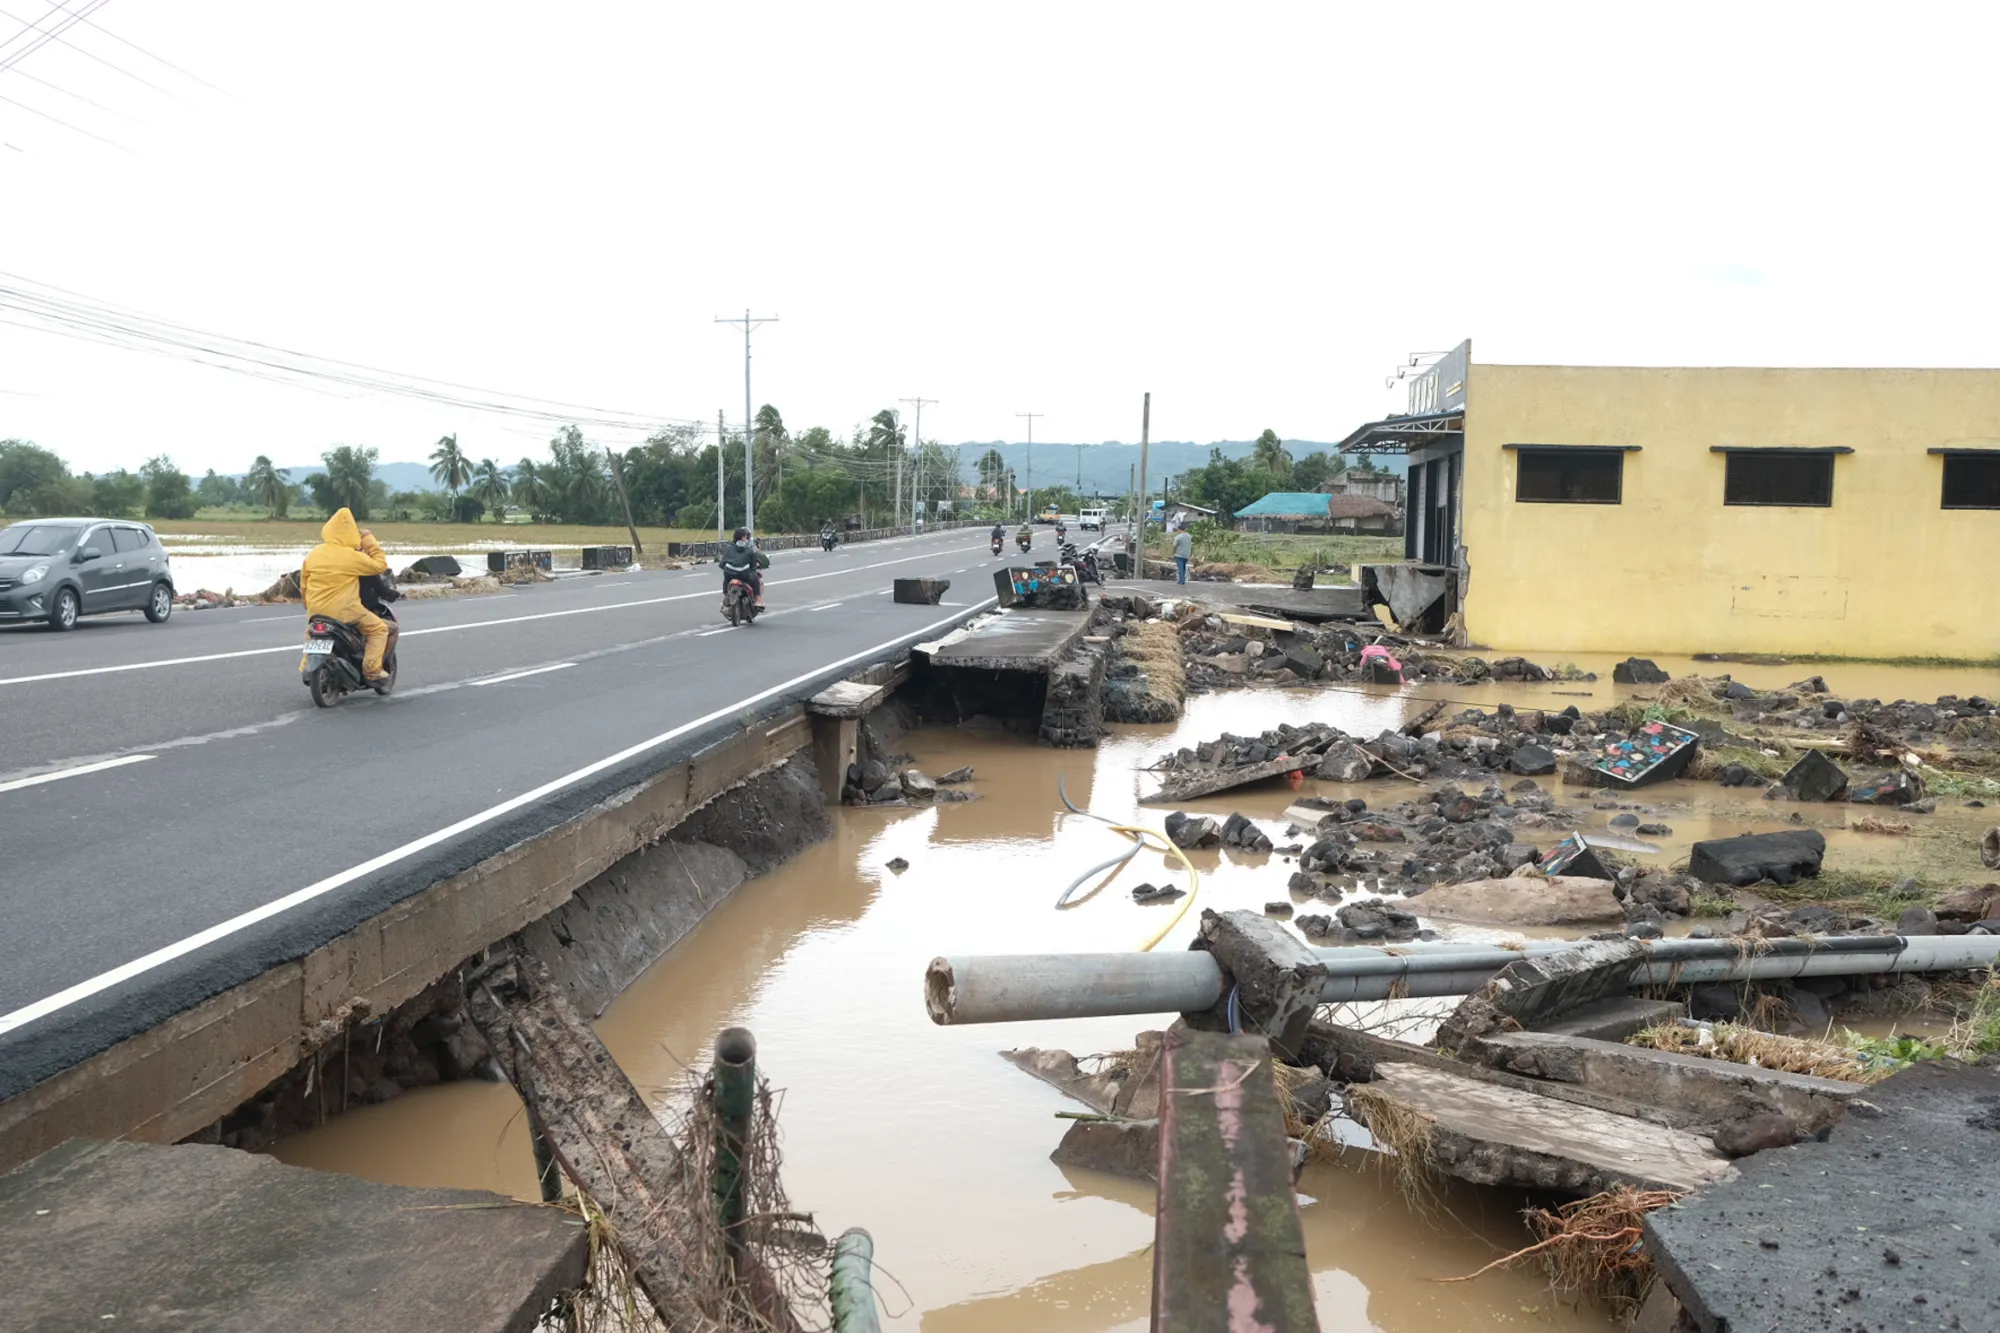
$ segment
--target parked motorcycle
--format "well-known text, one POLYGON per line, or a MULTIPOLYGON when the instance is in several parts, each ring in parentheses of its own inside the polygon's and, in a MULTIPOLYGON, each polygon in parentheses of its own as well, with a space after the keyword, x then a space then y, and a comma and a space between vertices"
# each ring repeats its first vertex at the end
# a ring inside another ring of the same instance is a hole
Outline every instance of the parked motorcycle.
POLYGON ((1079 582, 1103 583, 1095 548, 1088 548, 1080 552, 1074 544, 1065 543, 1061 546, 1059 557, 1062 564, 1075 567, 1079 582))
POLYGON ((382 697, 391 694, 397 677, 398 622, 389 604, 403 596, 386 574, 360 579, 360 596, 364 607, 389 623, 389 637, 383 660, 386 679, 373 683, 365 681, 363 665, 366 642, 357 627, 319 615, 310 616, 301 664, 301 676, 317 708, 332 708, 344 695, 370 689, 382 697))

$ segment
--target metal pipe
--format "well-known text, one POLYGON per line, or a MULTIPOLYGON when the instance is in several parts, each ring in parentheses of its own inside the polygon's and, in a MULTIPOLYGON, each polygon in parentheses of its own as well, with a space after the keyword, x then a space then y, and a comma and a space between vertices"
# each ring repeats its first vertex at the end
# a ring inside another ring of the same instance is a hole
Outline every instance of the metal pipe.
POLYGON ((725 1029, 717 1038, 712 1065, 711 1092, 716 1119, 713 1179, 714 1204, 732 1277, 741 1274, 743 1247, 742 1226, 745 1210, 746 1153, 755 1104, 756 1076, 754 1035, 744 1027, 725 1029))
MULTIPOLYGON (((1063 954, 934 958, 925 974, 925 1002, 933 1021, 941 1025, 1184 1012, 1209 1009, 1223 997, 1223 974, 1211 956, 1203 951, 1162 954, 1063 954)), ((1892 935, 1741 940, 1664 939, 1644 943, 1646 961, 1634 977, 1635 986, 1891 972, 1930 972, 1991 968, 2000 962, 2000 936, 1902 937, 1892 935)), ((1514 961, 1568 951, 1590 942, 1534 941, 1522 948, 1444 942, 1384 947, 1346 947, 1313 951, 1330 967, 1321 1003, 1467 994, 1514 961)))
POLYGON ((834 1333, 879 1333, 878 1311, 872 1288, 872 1236, 864 1229, 856 1227, 843 1232, 834 1242, 829 1291, 834 1333))

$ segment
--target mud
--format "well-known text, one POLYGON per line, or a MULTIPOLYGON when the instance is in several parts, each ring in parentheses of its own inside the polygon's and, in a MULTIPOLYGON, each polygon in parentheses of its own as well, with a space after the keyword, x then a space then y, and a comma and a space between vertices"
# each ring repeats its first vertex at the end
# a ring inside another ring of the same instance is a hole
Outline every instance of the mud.
MULTIPOLYGON (((1147 1326, 1152 1194, 1149 1185, 1058 1168, 1049 1161, 1074 1103, 999 1059, 1000 1049, 1030 1045, 1083 1052, 1125 1049, 1153 1020, 1096 1020, 990 1028, 936 1028, 924 1014, 918 982, 937 953, 1133 949, 1185 909, 1158 947, 1185 948, 1200 907, 1263 909, 1300 867, 1282 853, 1221 846, 1188 851, 1202 877, 1195 897, 1139 906, 1129 891, 1141 883, 1189 887, 1175 862, 1150 852, 1060 913, 1052 904, 1080 869, 1115 856, 1127 842, 1095 819, 1063 810, 1056 784, 1090 814, 1159 828, 1166 812, 1138 804, 1160 756, 1226 731, 1253 736, 1279 723, 1321 721, 1362 737, 1398 727, 1437 696, 1536 708, 1600 710, 1646 688, 1612 685, 1607 657, 1596 682, 1222 691, 1193 696, 1179 725, 1112 727, 1097 751, 1052 750, 1000 729, 884 727, 876 745, 935 775, 970 765, 970 803, 836 811, 830 838, 734 892, 606 1011, 597 1028, 640 1089, 661 1097, 726 1025, 755 1030, 763 1069, 783 1088, 787 1188, 830 1231, 865 1224, 927 1333, 986 1333, 1025 1328, 1125 1333, 1147 1326)), ((1350 1152, 1306 1167, 1302 1214, 1323 1329, 1409 1333, 1440 1328, 1615 1329, 1609 1316, 1553 1297, 1534 1269, 1494 1271, 1472 1284, 1437 1285, 1524 1243, 1519 1194, 1443 1184, 1433 1204, 1415 1212, 1372 1153, 1350 1152)), ((505 1086, 456 1083, 414 1090, 277 1144, 282 1159, 402 1183, 493 1188, 533 1198, 532 1166, 518 1103, 505 1086)), ((1657 854, 1632 858, 1671 867, 1697 837, 1794 825, 1795 812, 1828 836, 1828 862, 1897 871, 1911 839, 1850 829, 1871 807, 1766 802, 1759 791, 1681 780, 1615 799, 1547 778, 1509 801, 1545 800, 1565 818, 1533 833, 1545 845, 1573 826, 1609 833, 1620 813, 1667 826, 1657 854)), ((1297 792, 1281 780, 1189 802, 1181 809, 1222 822, 1240 812, 1281 847, 1299 842, 1283 812, 1302 797, 1383 807, 1423 796, 1426 786, 1392 779, 1347 783, 1308 779, 1297 792)), ((1924 817, 1952 867, 1977 880, 1980 813, 1949 807, 1924 817)), ((1912 676, 1870 691, 1891 699, 1977 692, 1963 674, 1914 685, 1912 676)), ((1509 932, 1424 919, 1446 938, 1507 939, 1509 932)), ((1422 916, 1422 897, 1388 900, 1422 916)), ((1372 1007, 1387 1022, 1415 1007, 1372 1007)), ((1369 901, 1369 885, 1356 882, 1348 901, 1369 901)))

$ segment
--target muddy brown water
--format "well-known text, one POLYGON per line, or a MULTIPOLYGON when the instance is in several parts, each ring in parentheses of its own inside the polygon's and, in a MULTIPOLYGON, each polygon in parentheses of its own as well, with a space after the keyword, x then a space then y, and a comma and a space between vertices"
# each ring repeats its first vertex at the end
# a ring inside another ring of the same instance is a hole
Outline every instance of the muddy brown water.
MULTIPOLYGON (((935 954, 1134 949, 1177 909, 1133 905, 1133 884, 1182 879, 1164 857, 1144 853, 1109 885, 1066 912, 1052 904, 1078 872, 1123 850, 1125 841, 1096 821, 1063 811, 1055 788, 1060 773, 1075 804, 1107 818, 1158 827, 1165 811, 1138 805, 1153 757, 1225 730, 1252 734, 1284 721, 1324 720, 1365 736, 1399 723, 1433 695, 1521 705, 1601 707, 1627 688, 1610 685, 1607 658, 1597 685, 1413 687, 1402 691, 1244 691, 1198 696, 1175 727, 1122 728, 1097 751, 1056 752, 971 729, 919 731, 906 746, 929 773, 972 764, 978 801, 924 809, 840 812, 834 838, 739 891, 609 1009, 597 1030, 641 1090, 663 1099, 723 1027, 742 1023, 758 1035, 760 1065, 784 1093, 785 1182, 795 1205, 813 1211, 828 1234, 854 1224, 871 1229, 879 1262, 909 1294, 884 1286, 893 1327, 960 1333, 1026 1329, 1118 1333, 1147 1326, 1153 1188, 1049 1163, 1073 1102, 997 1058, 1001 1048, 1035 1045, 1085 1052, 1127 1048, 1144 1018, 939 1029, 924 1014, 923 967, 935 954), (1553 692, 1588 689, 1596 703, 1553 692)), ((1323 1329, 1407 1333, 1445 1328, 1612 1329, 1605 1312, 1554 1297, 1532 1267, 1441 1285, 1527 1242, 1518 1193, 1447 1185, 1433 1208, 1413 1211, 1374 1155, 1357 1149, 1307 1167, 1300 1207, 1323 1329)), ((388 1104, 358 1110, 276 1147, 283 1160, 394 1183, 488 1188, 531 1199, 536 1191, 518 1100, 507 1086, 464 1082, 413 1091, 388 1104)), ((1829 832, 1829 863, 1896 865, 1899 840, 1843 830, 1852 808, 1782 806, 1710 784, 1671 783, 1629 797, 1675 829, 1660 860, 1677 860, 1695 837, 1781 826, 1796 808, 1829 832)), ((1287 898, 1283 857, 1194 853, 1202 877, 1196 907, 1254 907, 1287 898)), ((1991 674, 1873 667, 1864 693, 1888 699, 1992 692, 1991 674)), ((1281 782, 1214 796, 1189 808, 1250 815, 1283 844, 1279 813, 1295 794, 1281 782)), ((1379 781, 1348 788, 1309 782, 1305 791, 1390 804, 1412 789, 1379 781)), ((1590 809, 1604 793, 1556 791, 1600 829, 1614 812, 1590 809)), ((1809 670, 1735 667, 1751 684, 1786 684, 1809 670)), ((1973 831, 1988 812, 1943 808, 1932 818, 1973 831)), ((1197 912, 1192 907, 1159 947, 1184 948, 1197 912)), ((1451 936, 1492 939, 1501 932, 1443 925, 1451 936)), ((1846 668, 1820 669, 1841 690, 1846 668)))

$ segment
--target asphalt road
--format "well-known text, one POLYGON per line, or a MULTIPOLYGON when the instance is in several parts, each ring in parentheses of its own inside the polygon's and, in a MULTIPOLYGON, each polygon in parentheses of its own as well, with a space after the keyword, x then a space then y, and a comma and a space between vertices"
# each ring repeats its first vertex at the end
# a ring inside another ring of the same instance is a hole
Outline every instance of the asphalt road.
POLYGON ((902 645, 937 633, 992 601, 987 532, 965 530, 774 556, 766 578, 767 615, 736 630, 719 619, 719 577, 713 568, 573 578, 492 596, 400 602, 399 688, 393 697, 352 696, 331 710, 314 709, 296 671, 303 614, 275 606, 177 613, 161 627, 130 614, 86 621, 66 636, 28 627, 0 632, 0 1099, 279 962, 301 956, 388 905, 677 760, 759 712, 774 711, 902 645), (889 596, 893 577, 951 576, 942 607, 896 605, 889 596))

